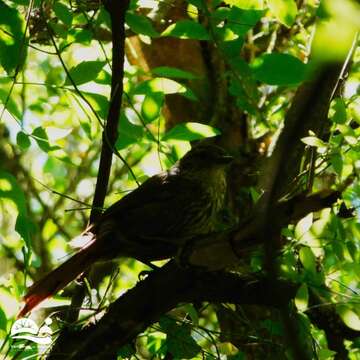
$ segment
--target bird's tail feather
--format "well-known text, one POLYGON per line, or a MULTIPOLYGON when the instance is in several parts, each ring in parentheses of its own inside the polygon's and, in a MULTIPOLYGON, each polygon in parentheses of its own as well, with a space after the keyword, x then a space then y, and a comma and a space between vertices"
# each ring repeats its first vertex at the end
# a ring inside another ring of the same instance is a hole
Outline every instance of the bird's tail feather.
POLYGON ((70 282, 75 279, 91 265, 95 261, 100 257, 96 250, 97 245, 94 238, 86 247, 82 249, 58 267, 36 282, 30 287, 24 297, 25 305, 19 313, 18 318, 24 316, 45 299, 53 295, 65 287, 70 282))

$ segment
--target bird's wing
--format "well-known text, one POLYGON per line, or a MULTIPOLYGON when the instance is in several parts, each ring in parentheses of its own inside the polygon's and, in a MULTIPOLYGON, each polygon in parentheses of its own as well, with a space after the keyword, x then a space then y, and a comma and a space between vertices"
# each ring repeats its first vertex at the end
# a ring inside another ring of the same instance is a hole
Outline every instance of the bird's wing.
POLYGON ((192 220, 191 218, 196 215, 197 209, 193 209, 194 198, 200 199, 202 196, 202 186, 196 182, 177 176, 171 176, 164 173, 150 178, 140 187, 124 197, 106 210, 99 221, 100 229, 102 225, 110 222, 119 227, 124 234, 140 239, 163 238, 168 236, 177 237, 183 236, 186 231, 186 222, 192 220))

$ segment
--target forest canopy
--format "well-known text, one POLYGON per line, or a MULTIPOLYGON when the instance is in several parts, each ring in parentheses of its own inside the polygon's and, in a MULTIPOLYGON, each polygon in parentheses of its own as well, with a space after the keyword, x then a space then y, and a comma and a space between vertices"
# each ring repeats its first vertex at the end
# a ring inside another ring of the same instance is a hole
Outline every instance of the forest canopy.
POLYGON ((0 0, 0 352, 4 359, 80 359, 360 359, 360 145, 359 52, 360 5, 354 0, 163 0, 0 0), (27 288, 76 252, 72 244, 88 225, 96 221, 104 210, 144 183, 150 177, 169 168, 197 143, 214 143, 235 158, 228 170, 224 227, 218 233, 195 239, 175 258, 145 264, 130 257, 94 264, 83 276, 33 310, 28 318, 16 319, 27 288))

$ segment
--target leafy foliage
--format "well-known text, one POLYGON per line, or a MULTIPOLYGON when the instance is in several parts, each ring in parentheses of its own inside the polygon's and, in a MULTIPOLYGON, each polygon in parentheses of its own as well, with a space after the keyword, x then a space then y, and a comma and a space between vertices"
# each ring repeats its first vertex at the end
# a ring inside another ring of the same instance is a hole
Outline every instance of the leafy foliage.
MULTIPOLYGON (((358 179, 360 155, 359 49, 350 50, 360 18, 360 11, 355 1, 344 1, 341 6, 330 1, 318 1, 241 0, 211 1, 189 0, 184 2, 132 1, 126 14, 126 54, 122 107, 118 122, 118 135, 113 149, 114 157, 105 208, 152 175, 169 167, 190 148, 190 142, 222 135, 223 143, 238 158, 240 177, 232 203, 237 217, 245 218, 263 194, 258 174, 284 126, 284 119, 293 101, 295 89, 349 52, 353 58, 346 80, 333 96, 323 134, 311 131, 300 139, 303 145, 302 166, 293 182, 293 194, 340 190, 341 198, 335 203, 288 224, 282 229, 281 248, 276 259, 280 278, 299 285, 288 310, 296 321, 307 352, 320 359, 332 359, 341 350, 350 359, 357 359, 360 353, 359 275, 360 271, 360 187, 358 179), (350 335, 343 347, 337 349, 313 312, 318 309, 325 310, 316 314, 333 320, 339 330, 350 335)), ((95 1, 56 1, 0 0, 0 255, 2 259, 0 283, 0 352, 21 358, 40 355, 44 348, 32 342, 26 350, 16 348, 9 336, 25 287, 72 252, 69 242, 86 228, 98 170, 103 128, 109 113, 111 78, 111 48, 110 17, 104 7, 95 1)), ((291 359, 291 352, 279 311, 254 304, 245 305, 200 303, 179 305, 150 326, 136 341, 116 350, 119 358, 208 358, 246 359, 253 349, 253 357, 291 359)), ((119 274, 108 267, 91 283, 81 316, 81 324, 99 313, 138 281, 138 274, 148 267, 132 259, 121 261, 119 274)), ((266 272, 266 256, 262 248, 246 255, 234 270, 241 274, 266 272)), ((72 287, 47 303, 61 306, 69 303, 72 287)), ((53 314, 52 330, 62 329, 63 321, 53 314)))

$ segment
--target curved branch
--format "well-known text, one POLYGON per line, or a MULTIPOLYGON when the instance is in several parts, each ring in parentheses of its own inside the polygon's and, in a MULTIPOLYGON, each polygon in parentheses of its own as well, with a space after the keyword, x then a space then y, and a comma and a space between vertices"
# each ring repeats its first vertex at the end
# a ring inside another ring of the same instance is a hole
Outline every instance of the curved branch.
MULTIPOLYGON (((222 272, 205 272, 196 268, 182 269, 175 262, 171 261, 162 268, 151 273, 146 280, 138 283, 136 287, 130 290, 111 305, 108 311, 98 323, 76 334, 76 340, 69 329, 67 334, 68 340, 66 348, 61 351, 69 359, 113 359, 118 349, 132 340, 141 332, 154 322, 158 320, 160 316, 173 308, 180 302, 198 302, 202 301, 219 302, 228 302, 242 304, 255 304, 278 307, 286 303, 295 296, 297 285, 289 282, 278 281, 273 288, 266 279, 259 279, 222 272)), ((55 355, 48 359, 56 359, 55 355)))

